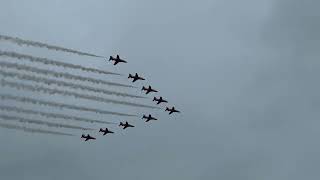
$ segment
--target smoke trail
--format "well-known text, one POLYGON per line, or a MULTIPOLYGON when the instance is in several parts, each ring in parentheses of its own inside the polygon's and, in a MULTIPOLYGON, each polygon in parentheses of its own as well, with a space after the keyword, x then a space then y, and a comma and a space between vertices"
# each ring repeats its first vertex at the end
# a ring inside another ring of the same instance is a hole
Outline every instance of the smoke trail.
POLYGON ((70 136, 74 136, 73 134, 65 133, 54 131, 45 130, 33 128, 27 128, 29 127, 20 126, 11 124, 1 123, 0 121, 0 127, 10 129, 21 130, 27 132, 35 133, 48 134, 55 135, 70 136))
POLYGON ((0 35, 0 40, 10 41, 11 42, 21 46, 22 45, 32 46, 35 47, 46 48, 50 50, 61 51, 76 54, 86 56, 97 57, 101 58, 105 58, 104 56, 100 56, 88 53, 75 50, 67 48, 51 45, 44 43, 28 40, 24 40, 16 37, 12 37, 3 35, 0 35))
POLYGON ((159 109, 159 107, 146 105, 142 104, 128 102, 126 101, 122 101, 104 98, 90 95, 85 95, 74 92, 62 90, 46 88, 41 86, 37 86, 27 85, 19 83, 12 82, 1 79, 0 84, 3 86, 7 86, 13 88, 26 90, 36 92, 41 92, 46 93, 51 95, 54 94, 60 94, 64 96, 72 96, 76 98, 80 98, 89 100, 98 101, 96 102, 111 103, 125 105, 129 106, 145 108, 158 109, 159 109))
POLYGON ((53 118, 58 119, 58 118, 66 120, 71 120, 75 121, 93 123, 110 124, 116 124, 116 123, 104 121, 96 120, 92 119, 88 119, 80 117, 66 115, 62 114, 54 113, 50 113, 38 111, 26 109, 9 106, 1 106, 0 104, 0 109, 4 111, 11 112, 21 113, 28 114, 33 114, 42 116, 46 118, 53 118))
POLYGON ((79 126, 70 125, 58 123, 54 123, 38 120, 31 119, 14 116, 11 116, 0 114, 0 119, 7 121, 18 121, 24 123, 28 123, 41 125, 45 125, 49 127, 64 128, 80 130, 94 130, 96 129, 87 128, 79 126))
POLYGON ((119 75, 121 74, 105 71, 101 70, 92 68, 89 68, 78 65, 68 63, 60 62, 62 61, 57 61, 45 58, 37 57, 29 55, 17 53, 16 52, 4 51, 0 51, 0 56, 15 58, 19 60, 24 59, 30 60, 28 61, 33 62, 41 63, 47 65, 52 65, 60 67, 75 69, 78 69, 84 71, 96 73, 100 74, 113 75, 119 75))
POLYGON ((21 65, 17 63, 0 62, 0 67, 13 68, 19 70, 29 71, 34 73, 46 75, 50 75, 57 78, 61 78, 62 77, 66 79, 74 80, 85 81, 97 84, 101 84, 109 86, 126 87, 132 88, 136 88, 136 87, 129 85, 122 84, 118 83, 110 82, 102 80, 86 77, 74 75, 67 73, 62 73, 50 70, 43 69, 37 68, 30 66, 25 65, 21 65))
POLYGON ((25 80, 30 81, 43 83, 47 85, 55 84, 59 86, 69 87, 74 89, 78 89, 90 91, 98 93, 102 93, 108 95, 113 95, 126 97, 135 98, 146 98, 146 97, 134 95, 130 94, 107 90, 99 88, 94 88, 94 87, 76 84, 62 81, 54 80, 46 78, 38 77, 30 75, 15 73, 17 72, 8 72, 0 71, 0 75, 7 77, 15 77, 21 80, 25 80))
POLYGON ((137 117, 137 115, 128 114, 115 112, 108 111, 90 108, 79 106, 66 104, 53 102, 40 100, 31 98, 15 96, 10 95, 6 94, 0 94, 0 99, 5 100, 19 101, 20 102, 38 105, 48 106, 53 107, 71 109, 75 110, 93 112, 99 114, 104 114, 121 116, 132 117, 137 117))

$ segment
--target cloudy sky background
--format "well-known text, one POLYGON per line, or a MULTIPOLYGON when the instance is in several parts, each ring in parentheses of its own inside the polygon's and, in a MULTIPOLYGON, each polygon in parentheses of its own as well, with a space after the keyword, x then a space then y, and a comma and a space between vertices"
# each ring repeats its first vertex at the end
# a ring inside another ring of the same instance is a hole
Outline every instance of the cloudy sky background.
MULTIPOLYGON (((192 179, 251 180, 316 179, 320 177, 318 169, 320 160, 319 131, 319 109, 320 105, 318 80, 320 64, 319 58, 320 2, 309 0, 259 0, 169 1, 126 0, 116 1, 83 1, 1 0, 0 14, 1 34, 50 43, 107 56, 118 53, 130 62, 127 64, 115 67, 101 59, 80 56, 28 47, 21 47, 0 41, 0 50, 10 50, 122 73, 138 72, 147 78, 147 82, 137 83, 138 86, 152 84, 165 97, 184 113, 169 117, 165 112, 155 110, 149 111, 161 119, 151 124, 146 124, 137 118, 118 119, 118 117, 93 115, 93 118, 111 121, 127 120, 138 126, 127 131, 121 131, 115 126, 110 126, 118 132, 113 137, 100 137, 96 142, 84 143, 76 137, 61 137, 33 134, 4 129, 0 130, 1 153, 0 158, 0 179, 34 179, 127 179, 192 179)), ((23 93, 35 97, 69 103, 84 103, 89 106, 139 114, 150 112, 146 109, 100 104, 56 96, 49 97, 45 94, 23 93)), ((125 77, 98 76, 107 80, 128 83, 125 77)), ((1 88, 1 93, 20 93, 5 88, 1 88)), ((131 89, 126 92, 140 94, 139 89, 131 89)), ((152 104, 149 99, 140 102, 152 104)), ((87 75, 96 77, 95 73, 87 75)), ((1 60, 9 60, 1 56, 1 60)))

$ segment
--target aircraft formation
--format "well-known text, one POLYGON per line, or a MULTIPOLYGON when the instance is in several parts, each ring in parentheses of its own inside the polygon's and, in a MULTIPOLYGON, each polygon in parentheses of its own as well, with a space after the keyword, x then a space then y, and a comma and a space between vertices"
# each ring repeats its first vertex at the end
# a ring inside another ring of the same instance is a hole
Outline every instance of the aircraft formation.
MULTIPOLYGON (((113 65, 117 65, 119 63, 127 63, 127 61, 119 57, 121 56, 117 55, 116 56, 116 57, 111 56, 109 57, 109 61, 113 61, 113 65)), ((142 81, 146 80, 146 79, 138 75, 138 73, 136 73, 133 75, 129 73, 128 78, 128 79, 132 79, 132 83, 133 83, 139 80, 142 81)), ((150 93, 156 93, 159 91, 154 89, 153 89, 151 85, 147 85, 149 86, 143 86, 141 90, 142 91, 144 91, 147 95, 150 93)), ((168 103, 168 101, 161 96, 159 97, 153 97, 153 100, 151 101, 156 101, 157 106, 158 105, 162 103, 168 103)), ((146 123, 150 121, 157 121, 158 119, 154 117, 150 114, 147 115, 143 114, 142 117, 143 120, 144 118, 146 123)), ((122 129, 132 128, 136 127, 133 125, 128 123, 128 121, 124 121, 126 122, 120 122, 119 127, 122 127, 122 129)), ((180 111, 175 109, 175 108, 173 105, 171 108, 167 107, 166 106, 165 111, 168 111, 170 116, 173 113, 180 113, 180 111)), ((104 136, 108 134, 113 134, 114 132, 109 130, 108 128, 102 129, 101 127, 99 131, 104 136)), ((96 138, 89 135, 82 134, 81 138, 85 140, 83 141, 96 140, 96 138)))
MULTIPOLYGON (((12 129, 37 134, 42 134, 64 136, 73 136, 80 137, 73 131, 91 131, 90 134, 82 132, 80 138, 85 141, 97 140, 96 134, 103 136, 107 136, 118 133, 115 128, 98 125, 103 124, 115 125, 120 131, 138 127, 134 123, 123 118, 131 118, 136 117, 143 120, 145 124, 160 121, 149 112, 140 114, 121 112, 109 110, 104 104, 112 104, 113 109, 115 105, 147 109, 162 109, 170 115, 181 112, 173 106, 169 106, 170 101, 166 98, 158 95, 159 91, 148 84, 141 87, 141 92, 145 95, 130 93, 129 89, 139 88, 137 84, 146 82, 147 78, 136 72, 128 74, 127 78, 124 78, 130 82, 124 83, 115 82, 113 78, 106 80, 103 76, 121 77, 123 74, 72 63, 65 60, 57 60, 46 57, 41 57, 31 54, 25 54, 17 52, 18 48, 12 51, 0 50, 0 86, 2 90, 0 93, 0 128, 12 129), (116 116, 121 117, 121 122, 112 122, 104 120, 105 116, 116 116), (147 96, 153 96, 150 100, 153 105, 130 101, 133 99, 137 100, 146 99, 147 96), (90 122, 96 128, 88 127, 90 122), (51 129, 61 129, 58 131, 51 129), (88 101, 91 105, 86 104, 88 101)), ((12 37, 0 34, 0 43, 4 41, 12 43, 18 46, 23 46, 37 48, 41 48, 52 51, 66 53, 81 56, 100 58, 114 66, 121 66, 129 61, 120 57, 120 55, 105 57, 82 51, 36 41, 28 40, 16 37, 12 37)))

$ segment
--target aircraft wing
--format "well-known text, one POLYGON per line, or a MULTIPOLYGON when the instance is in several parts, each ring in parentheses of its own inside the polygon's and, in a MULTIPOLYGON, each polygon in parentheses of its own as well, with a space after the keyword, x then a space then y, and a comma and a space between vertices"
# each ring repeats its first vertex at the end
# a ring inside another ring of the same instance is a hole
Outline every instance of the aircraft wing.
POLYGON ((119 62, 120 61, 116 61, 115 60, 114 65, 117 65, 119 62))

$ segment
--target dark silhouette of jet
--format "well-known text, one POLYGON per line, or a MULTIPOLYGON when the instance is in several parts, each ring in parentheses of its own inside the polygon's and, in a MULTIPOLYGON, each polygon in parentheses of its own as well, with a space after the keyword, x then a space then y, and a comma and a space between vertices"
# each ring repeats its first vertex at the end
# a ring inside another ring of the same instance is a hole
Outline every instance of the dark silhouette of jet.
POLYGON ((131 82, 134 82, 138 80, 146 80, 144 78, 140 77, 139 76, 136 72, 134 76, 131 74, 129 74, 128 78, 132 78, 134 80, 131 82))
POLYGON ((169 111, 169 114, 172 114, 174 112, 180 113, 180 111, 176 110, 175 107, 172 107, 171 109, 167 107, 166 106, 166 110, 164 111, 169 111))
POLYGON ((105 136, 107 134, 113 134, 114 132, 109 130, 108 128, 105 128, 105 130, 101 128, 100 128, 99 132, 103 132, 103 136, 105 136))
POLYGON ((88 134, 87 135, 86 137, 83 133, 81 137, 81 138, 85 139, 85 141, 91 140, 95 140, 97 139, 93 137, 88 134))
POLYGON ((149 116, 143 115, 142 119, 146 119, 145 123, 146 122, 149 122, 151 120, 158 120, 150 115, 152 114, 147 115, 149 116))
POLYGON ((136 127, 130 124, 126 121, 125 123, 121 122, 120 122, 119 126, 123 126, 123 129, 125 129, 129 127, 136 127))
POLYGON ((142 87, 142 91, 146 91, 146 94, 149 94, 151 92, 159 92, 156 90, 152 89, 152 86, 151 88, 150 84, 148 88, 144 86, 142 87))
POLYGON ((117 65, 119 62, 126 63, 128 62, 124 60, 119 57, 119 55, 117 55, 115 59, 113 56, 110 56, 109 61, 114 61, 114 65, 117 65))
POLYGON ((164 103, 168 103, 168 101, 164 99, 160 96, 159 98, 154 97, 153 100, 153 101, 157 101, 157 104, 159 104, 163 102, 164 103))

